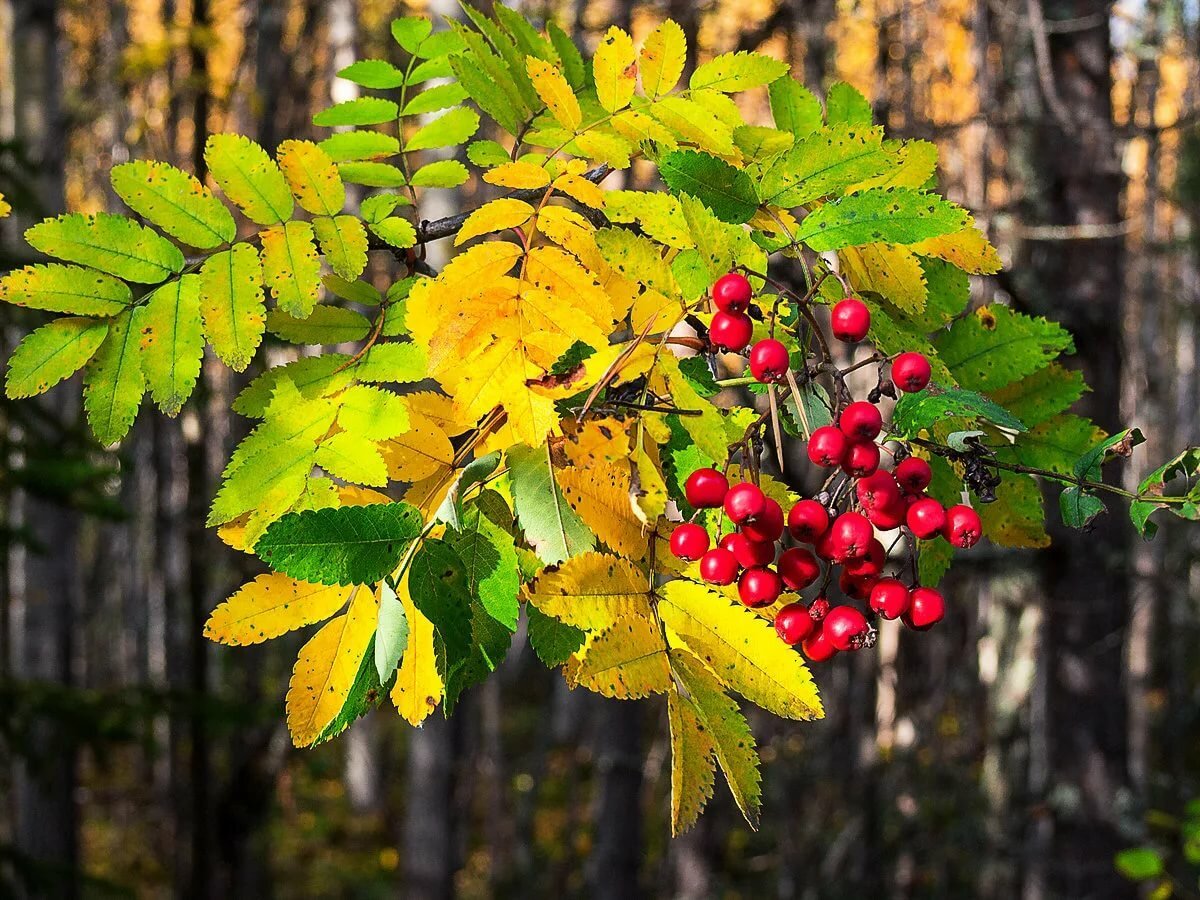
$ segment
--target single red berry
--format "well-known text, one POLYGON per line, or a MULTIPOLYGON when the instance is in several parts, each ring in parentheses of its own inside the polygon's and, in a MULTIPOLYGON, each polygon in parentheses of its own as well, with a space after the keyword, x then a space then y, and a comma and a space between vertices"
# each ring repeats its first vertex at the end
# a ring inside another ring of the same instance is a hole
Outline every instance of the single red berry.
POLYGON ((872 441, 878 436, 882 428, 882 416, 878 408, 873 404, 866 401, 854 401, 848 405, 839 418, 839 427, 846 436, 852 440, 865 441, 872 441))
POLYGON ((882 578, 876 582, 870 593, 869 602, 870 608, 884 619, 893 620, 907 611, 909 603, 909 590, 902 582, 893 578, 882 578))
POLYGON ((777 633, 782 640, 789 645, 795 645, 809 636, 815 629, 816 625, 805 606, 799 603, 791 603, 780 608, 776 615, 774 622, 777 633))
POLYGON ((877 538, 872 538, 867 554, 861 558, 848 560, 844 563, 845 572, 855 577, 878 576, 882 571, 886 563, 886 551, 883 545, 877 538))
POLYGON ((779 341, 769 338, 758 341, 752 348, 749 357, 750 368, 753 375, 759 382, 768 383, 780 382, 786 375, 790 364, 788 352, 785 346, 779 341))
POLYGON ((795 540, 805 543, 812 543, 825 533, 829 525, 829 515, 827 509, 815 500, 809 499, 802 499, 795 504, 789 512, 787 521, 788 529, 795 540))
POLYGON ((729 312, 735 311, 740 312, 747 309, 752 298, 752 287, 749 281, 741 274, 732 272, 720 277, 712 287, 712 296, 715 304, 720 311, 729 312))
POLYGON ((700 468, 691 473, 685 484, 685 495, 688 502, 693 508, 716 508, 721 506, 729 489, 729 484, 725 475, 713 468, 700 468))
POLYGON ((781 538, 784 530, 784 516, 779 503, 770 497, 765 497, 763 511, 752 519, 742 525, 742 531, 751 540, 769 544, 773 543, 781 538))
POLYGON ((741 482, 732 486, 726 494, 723 505, 726 514, 730 520, 736 524, 740 525, 762 514, 765 508, 766 499, 761 490, 754 484, 747 482, 741 482))
POLYGON ((968 506, 960 504, 952 507, 946 511, 945 518, 944 534, 947 540, 955 547, 966 549, 974 546, 982 536, 983 530, 981 519, 974 509, 968 506))
POLYGON ((738 587, 739 597, 744 605, 750 608, 761 608, 769 606, 777 600, 783 589, 783 585, 779 575, 768 567, 748 569, 740 576, 738 587))
POLYGON ((720 542, 721 547, 730 551, 734 556, 740 566, 747 568, 766 566, 773 562, 775 557, 775 547, 771 544, 766 544, 751 540, 741 533, 731 533, 723 537, 720 542))
POLYGON ((869 596, 874 585, 878 580, 878 576, 871 574, 855 575, 844 569, 839 577, 839 587, 846 596, 852 599, 865 601, 869 596))
POLYGON ((930 381, 931 373, 931 367, 928 361, 922 354, 915 352, 906 352, 898 356, 892 365, 892 379, 897 388, 906 392, 917 392, 923 390, 930 381))
POLYGON ((928 462, 918 457, 910 456, 903 460, 895 467, 894 474, 895 479, 906 492, 913 493, 919 493, 928 487, 932 479, 932 471, 928 462))
POLYGON ((834 560, 838 563, 864 556, 869 552, 871 542, 874 538, 874 530, 868 519, 860 514, 852 511, 843 513, 836 518, 831 525, 829 533, 834 560))
POLYGON ((839 429, 832 426, 822 426, 815 430, 810 437, 807 448, 808 457, 813 464, 827 468, 832 468, 840 465, 848 447, 848 442, 845 436, 839 429))
POLYGON ((867 513, 868 520, 878 529, 884 531, 889 531, 899 527, 904 523, 906 505, 902 500, 893 505, 872 510, 867 513))
POLYGON ((816 663, 825 661, 833 657, 839 650, 828 640, 823 628, 816 630, 801 642, 801 648, 804 655, 810 662, 816 663))
POLYGON ((790 548, 782 553, 779 558, 777 567, 780 575, 785 585, 792 590, 801 591, 816 581, 821 573, 821 567, 813 553, 806 549, 800 548, 790 548))
POLYGON ((738 562, 733 553, 726 549, 719 547, 707 551, 701 558, 699 566, 701 576, 706 582, 718 585, 728 585, 737 580, 739 569, 738 562))
POLYGON ((903 621, 910 628, 920 631, 927 630, 942 620, 945 613, 945 603, 943 595, 937 590, 929 587, 918 587, 912 590, 909 599, 909 607, 903 615, 903 621))
POLYGON ((860 479, 855 486, 856 495, 863 508, 869 511, 884 508, 892 508, 901 502, 901 490, 896 481, 890 473, 878 470, 860 479))
POLYGON ((868 333, 871 321, 871 315, 869 309, 859 299, 851 297, 838 302, 833 308, 831 314, 831 329, 834 335, 838 340, 849 343, 856 343, 862 341, 868 333))
POLYGON ((671 552, 678 558, 689 561, 699 560, 709 548, 709 536, 707 532, 702 526, 692 523, 679 524, 673 531, 670 540, 671 552))
POLYGON ((749 344, 753 333, 753 322, 744 312, 717 312, 713 317, 710 325, 709 338, 713 346, 723 351, 739 353, 749 344))
POLYGON ((811 618, 816 622, 821 622, 828 613, 830 608, 829 601, 823 596, 819 596, 810 603, 808 610, 811 618))
POLYGON ((873 441, 867 441, 855 441, 850 443, 842 460, 842 469, 849 475, 856 478, 864 478, 877 470, 881 459, 879 448, 873 441))
POLYGON ((927 540, 937 536, 942 530, 946 523, 946 510, 937 500, 927 497, 917 501, 908 507, 904 521, 917 539, 927 540))
POLYGON ((822 622, 822 632, 833 646, 840 651, 848 651, 860 649, 866 642, 866 637, 870 627, 864 615, 856 608, 842 604, 831 609, 822 622))

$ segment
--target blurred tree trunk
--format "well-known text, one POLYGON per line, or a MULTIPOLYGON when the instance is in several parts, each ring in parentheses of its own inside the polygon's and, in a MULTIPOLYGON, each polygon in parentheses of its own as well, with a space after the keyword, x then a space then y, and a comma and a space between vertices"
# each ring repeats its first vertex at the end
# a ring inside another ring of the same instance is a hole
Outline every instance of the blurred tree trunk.
POLYGON ((641 796, 643 758, 641 734, 642 710, 644 703, 591 698, 598 706, 595 739, 596 743, 597 793, 594 817, 595 841, 588 872, 589 895, 597 900, 632 900, 642 894, 639 884, 640 861, 643 855, 641 796))

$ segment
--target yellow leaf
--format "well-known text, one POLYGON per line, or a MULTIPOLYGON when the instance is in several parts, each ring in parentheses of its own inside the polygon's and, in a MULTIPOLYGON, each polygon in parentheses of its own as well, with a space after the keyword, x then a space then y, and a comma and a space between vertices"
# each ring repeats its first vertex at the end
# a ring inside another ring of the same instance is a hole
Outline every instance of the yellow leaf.
POLYGON ((539 189, 550 185, 550 174, 543 168, 528 162, 520 161, 515 161, 500 165, 486 172, 483 176, 484 181, 497 186, 519 189, 539 189))
POLYGON ((634 508, 630 467, 628 460, 613 462, 594 460, 590 466, 561 469, 558 473, 558 480, 564 496, 570 506, 601 541, 620 554, 637 559, 641 558, 646 554, 647 542, 641 522, 634 508))
POLYGON ((593 271, 597 271, 598 267, 606 267, 595 240, 595 227, 579 213, 563 206, 547 206, 538 213, 537 224, 539 231, 556 244, 575 255, 584 265, 593 271))
POLYGON ((410 595, 407 572, 397 588, 397 596, 404 608, 409 627, 408 641, 390 696, 393 703, 402 717, 414 726, 421 724, 436 708, 442 698, 444 686, 438 672, 435 652, 433 624, 416 607, 410 595))
POLYGON ((11 214, 11 205, 5 200, 4 195, 0 192, 0 218, 6 217, 11 214))
POLYGON ((336 166, 325 151, 311 141, 287 140, 279 145, 277 152, 278 163, 297 201, 304 210, 315 215, 335 216, 342 210, 345 200, 345 190, 336 166))
POLYGON ((392 498, 382 492, 368 488, 355 485, 340 485, 338 489, 338 501, 341 506, 362 506, 392 502, 392 498))
POLYGON ((855 247, 848 247, 837 253, 848 278, 857 290, 878 293, 903 311, 916 314, 924 310, 928 296, 928 289, 920 260, 909 247, 883 243, 873 243, 855 247))
POLYGON ((451 315, 456 305, 485 290, 494 279, 507 273, 522 255, 522 247, 509 242, 491 241, 470 248, 452 259, 436 278, 422 279, 413 287, 406 302, 406 325, 415 342, 428 349, 431 339, 449 310, 451 315))
POLYGON ((353 587, 327 586, 296 581, 281 574, 263 574, 245 585, 213 610, 204 627, 204 636, 216 642, 233 646, 253 644, 274 638, 289 631, 327 619, 341 609, 354 591, 353 587))
POLYGON ((562 450, 570 464, 583 468, 596 464, 613 463, 623 461, 628 457, 630 448, 629 422, 611 416, 599 418, 591 418, 576 427, 569 440, 563 443, 562 450))
POLYGON ((605 191, 596 184, 578 174, 567 173, 557 177, 554 181, 554 189, 593 209, 602 209, 605 205, 605 191))
POLYGON ((466 432, 475 422, 471 421, 465 422, 457 418, 454 413, 452 397, 428 391, 424 391, 404 395, 402 399, 411 414, 415 413, 423 416, 431 421, 450 438, 466 432))
POLYGON ((300 650, 289 685, 287 696, 287 724, 294 744, 298 747, 310 746, 326 727, 340 712, 349 694, 376 626, 378 600, 369 589, 360 587, 355 589, 347 612, 324 625, 300 650))
POLYGON ((734 156, 736 152, 732 129, 702 104, 680 96, 669 96, 656 101, 649 109, 654 118, 673 131, 682 139, 696 143, 701 149, 720 156, 734 156))
POLYGON ((527 256, 526 279, 546 289, 590 319, 607 334, 615 321, 609 297, 596 281, 594 275, 583 267, 573 258, 557 248, 545 246, 533 249, 527 256))
POLYGON ((666 149, 675 149, 679 144, 674 132, 645 113, 629 110, 625 110, 614 117, 611 122, 614 129, 629 140, 636 144, 651 142, 659 144, 666 149))
POLYGON ((606 112, 615 112, 628 105, 634 92, 636 78, 631 70, 636 58, 632 38, 618 26, 612 26, 601 40, 593 58, 593 74, 599 103, 606 112))
POLYGON ((615 134, 594 130, 590 130, 578 135, 574 143, 578 155, 596 164, 606 164, 617 170, 629 168, 634 149, 624 137, 615 134))
POLYGON ((639 66, 644 94, 653 99, 670 92, 676 85, 682 74, 686 61, 687 47, 685 34, 677 23, 668 19, 661 23, 646 39, 640 53, 639 66))
POLYGON ((744 607, 730 602, 719 592, 692 581, 674 580, 664 586, 658 608, 659 616, 668 627, 672 646, 685 646, 702 659, 720 681, 752 702, 782 717, 797 719, 822 718, 823 710, 817 689, 805 664, 799 654, 778 639, 771 624, 744 607))
POLYGON ((635 479, 632 488, 636 513, 643 525, 651 525, 665 514, 668 498, 667 489, 658 452, 658 445, 650 440, 646 440, 643 444, 638 444, 633 451, 633 458, 635 479))
POLYGON ((692 826, 712 795, 715 781, 714 742, 701 720, 695 706, 687 701, 676 688, 668 694, 668 710, 672 757, 671 780, 672 812, 672 833, 677 836, 692 826))
POLYGON ((936 172, 938 157, 937 145, 925 140, 910 140, 902 142, 896 151, 900 164, 888 167, 884 173, 859 183, 846 190, 847 194, 879 187, 892 187, 916 189, 923 187, 936 172))
MULTIPOLYGON (((454 481, 454 468, 449 464, 439 467, 435 473, 419 481, 413 483, 405 493, 403 500, 421 511, 426 519, 431 519, 446 497, 454 481)), ((506 446, 510 446, 514 442, 510 441, 506 446)))
POLYGON ((409 430, 384 442, 379 445, 388 468, 389 477, 395 481, 416 482, 429 477, 451 462, 455 452, 448 438, 433 421, 413 411, 410 415, 409 430))
POLYGON ((680 423, 692 438, 698 448, 714 460, 724 459, 728 445, 724 421, 721 414, 713 404, 699 395, 684 378, 674 357, 667 353, 660 353, 651 376, 651 389, 661 396, 669 396, 678 408, 697 411, 700 415, 680 417, 680 423))
POLYGON ((582 115, 578 100, 565 78, 556 66, 530 55, 526 60, 527 72, 538 95, 559 124, 568 131, 575 132, 581 123, 582 115))
POLYGON ((1003 267, 997 251, 990 243, 981 231, 972 224, 960 231, 924 240, 911 245, 911 249, 919 255, 940 258, 972 274, 994 274, 1003 267))
POLYGON ((483 205, 468 216, 455 238, 455 246, 459 245, 475 237, 490 233, 518 227, 526 223, 533 214, 534 210, 530 204, 520 200, 509 198, 500 198, 483 205))
POLYGON ((670 669, 661 628, 648 608, 644 616, 625 618, 607 630, 590 635, 585 646, 577 653, 578 661, 567 668, 570 686, 581 686, 610 698, 637 699, 668 691, 671 685, 670 669))
POLYGON ((635 333, 640 334, 645 331, 654 332, 669 332, 685 315, 685 309, 678 300, 667 297, 652 289, 646 289, 635 299, 630 312, 630 323, 635 333))
POLYGON ((607 630, 626 618, 644 618, 650 614, 648 576, 629 560, 595 552, 588 552, 568 559, 559 566, 546 569, 529 588, 528 599, 539 611, 576 627, 591 631, 607 630))

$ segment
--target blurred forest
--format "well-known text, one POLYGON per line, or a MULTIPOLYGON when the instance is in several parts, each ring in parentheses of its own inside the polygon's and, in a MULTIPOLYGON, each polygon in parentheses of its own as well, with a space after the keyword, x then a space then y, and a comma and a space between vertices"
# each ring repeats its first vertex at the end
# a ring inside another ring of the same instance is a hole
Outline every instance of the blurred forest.
MULTIPOLYGON (((1172 521, 1147 545, 1115 514, 1085 534, 1054 530, 1050 550, 978 550, 958 563, 944 585, 953 610, 942 627, 916 641, 886 622, 877 651, 840 657, 816 672, 829 718, 809 724, 752 716, 764 762, 763 827, 750 832, 723 788, 690 834, 670 840, 667 721, 661 702, 621 703, 565 688, 518 636, 499 676, 466 695, 456 715, 412 730, 387 707, 313 751, 293 751, 280 712, 298 635, 237 652, 207 644, 200 629, 210 609, 257 570, 203 528, 213 485, 245 423, 222 412, 252 371, 238 375, 206 364, 201 391, 177 421, 146 415, 116 453, 95 449, 70 386, 36 402, 0 405, 0 897, 460 897, 1099 898, 1137 896, 1112 863, 1121 847, 1161 844, 1179 896, 1197 897, 1198 826, 1177 825, 1200 785, 1200 530, 1172 521)), ((663 17, 675 18, 703 55, 754 48, 788 60, 814 91, 844 79, 864 91, 894 135, 938 142, 943 190, 970 209, 1001 250, 1006 269, 972 284, 974 298, 1060 319, 1072 330, 1092 390, 1082 405, 1103 427, 1140 426, 1151 448, 1115 476, 1133 484, 1172 448, 1200 444, 1197 307, 1200 302, 1200 17, 1196 0, 658 0, 528 0, 514 4, 536 19, 554 18, 589 47, 614 22, 641 38, 663 17)), ((393 55, 388 20, 410 13, 462 15, 450 0, 0 0, 0 189, 15 211, 0 223, 0 271, 29 262, 20 232, 42 215, 110 207, 109 167, 148 155, 205 175, 201 149, 208 133, 239 130, 271 149, 283 138, 321 137, 311 113, 358 90, 334 74, 356 58, 393 55)), ((36 319, 8 305, 0 313, 5 355, 36 319)))

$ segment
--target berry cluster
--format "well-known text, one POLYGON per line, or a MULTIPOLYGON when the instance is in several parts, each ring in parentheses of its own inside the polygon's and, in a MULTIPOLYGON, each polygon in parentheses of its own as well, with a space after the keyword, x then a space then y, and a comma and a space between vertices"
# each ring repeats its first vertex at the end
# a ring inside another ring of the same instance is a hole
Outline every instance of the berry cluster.
MULTIPOLYGON (((910 629, 926 630, 944 618, 945 600, 937 589, 916 584, 914 564, 909 585, 896 574, 887 574, 890 553, 876 534, 898 530, 910 541, 941 538, 958 548, 972 548, 982 535, 981 517, 967 504, 947 507, 925 493, 933 474, 926 460, 900 453, 892 472, 880 469, 883 417, 875 402, 858 400, 841 405, 835 424, 814 429, 807 444, 808 459, 817 467, 833 470, 818 497, 798 500, 787 512, 750 480, 731 484, 725 474, 712 467, 693 471, 684 484, 687 502, 697 511, 720 508, 732 527, 713 547, 708 529, 693 521, 678 525, 671 534, 671 551, 680 559, 698 563, 702 580, 721 586, 737 583, 741 603, 756 610, 774 605, 786 588, 799 593, 817 584, 813 601, 787 603, 775 612, 776 633, 789 645, 798 645, 812 662, 873 645, 876 636, 870 617, 901 619, 910 629), (838 587, 848 602, 831 606, 826 594, 836 573, 838 587), (783 546, 788 537, 797 546, 783 546)), ((753 292, 746 278, 731 272, 717 281, 712 292, 718 311, 713 315, 709 340, 715 349, 741 353, 749 344, 753 327, 747 312, 753 292)), ((781 383, 789 376, 789 353, 784 344, 769 337, 754 344, 748 353, 752 377, 765 384, 781 383)), ((853 296, 834 305, 831 316, 832 332, 839 340, 856 344, 868 336, 870 309, 853 296)), ((891 383, 904 392, 924 390, 931 375, 929 362, 919 353, 907 352, 891 361, 891 383)))

